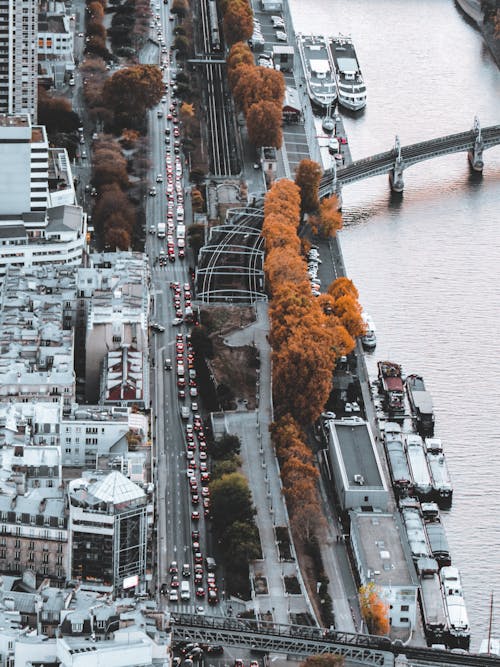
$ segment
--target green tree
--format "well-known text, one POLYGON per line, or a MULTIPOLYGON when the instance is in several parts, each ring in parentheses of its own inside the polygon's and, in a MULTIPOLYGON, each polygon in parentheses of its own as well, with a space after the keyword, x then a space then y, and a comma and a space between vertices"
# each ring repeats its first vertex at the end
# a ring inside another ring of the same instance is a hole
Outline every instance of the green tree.
POLYGON ((237 472, 241 465, 241 459, 236 454, 228 458, 213 462, 212 473, 212 479, 214 480, 220 478, 225 475, 231 474, 237 472))
POLYGON ((241 444, 238 436, 233 434, 225 434, 213 443, 210 449, 210 452, 214 459, 225 459, 239 453, 241 448, 241 444))
POLYGON ((223 536, 222 540, 224 551, 229 555, 231 560, 236 562, 241 561, 246 562, 257 559, 262 556, 259 533, 254 521, 249 522, 235 521, 226 531, 223 536))
POLYGON ((230 525, 237 521, 249 522, 253 520, 255 510, 252 504, 251 495, 246 478, 239 473, 233 473, 214 480, 210 484, 210 490, 212 505, 213 525, 216 532, 221 536, 230 525))

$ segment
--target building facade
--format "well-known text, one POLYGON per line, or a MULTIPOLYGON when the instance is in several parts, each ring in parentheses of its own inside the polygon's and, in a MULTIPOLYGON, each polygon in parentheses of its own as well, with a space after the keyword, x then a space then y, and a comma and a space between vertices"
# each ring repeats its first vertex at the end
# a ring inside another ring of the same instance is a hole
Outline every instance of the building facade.
POLYGON ((115 471, 108 474, 88 474, 84 477, 70 482, 68 488, 70 525, 69 530, 70 570, 72 578, 93 590, 102 590, 118 594, 122 591, 145 581, 147 558, 147 498, 143 490, 119 472, 115 471))
POLYGON ((30 114, 32 120, 36 123, 37 111, 37 62, 38 0, 0 0, 0 113, 16 114, 23 113, 30 114))

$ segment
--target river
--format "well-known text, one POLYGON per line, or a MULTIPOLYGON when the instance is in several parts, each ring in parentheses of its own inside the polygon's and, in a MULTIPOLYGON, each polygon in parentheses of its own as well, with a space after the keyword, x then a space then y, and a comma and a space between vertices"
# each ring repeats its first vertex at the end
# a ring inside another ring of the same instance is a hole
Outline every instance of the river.
MULTIPOLYGON (((348 273, 357 285, 364 309, 371 314, 377 328, 378 346, 368 360, 369 372, 376 376, 376 359, 387 358, 401 363, 405 373, 422 373, 435 402, 436 436, 442 438, 454 485, 453 508, 444 517, 454 563, 461 571, 472 631, 471 650, 477 649, 487 633, 490 591, 500 602, 500 462, 500 364, 499 360, 500 314, 500 146, 484 152, 485 167, 482 179, 470 173, 465 153, 420 163, 405 172, 405 190, 401 199, 390 195, 387 177, 375 177, 343 189, 344 228, 340 240, 348 273)), ((500 123, 500 73, 477 31, 450 0, 290 0, 295 31, 352 35, 368 88, 368 108, 356 118, 343 113, 353 160, 390 149, 397 133, 402 145, 469 129, 477 113, 483 126, 500 123)), ((500 636, 500 610, 493 625, 493 635, 500 636)))

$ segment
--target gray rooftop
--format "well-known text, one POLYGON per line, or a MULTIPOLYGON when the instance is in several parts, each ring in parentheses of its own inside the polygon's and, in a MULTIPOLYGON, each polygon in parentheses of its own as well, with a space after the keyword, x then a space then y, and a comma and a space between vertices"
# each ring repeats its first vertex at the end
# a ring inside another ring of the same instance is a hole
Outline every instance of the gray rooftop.
POLYGON ((382 473, 372 436, 370 427, 368 423, 356 417, 352 417, 342 420, 329 420, 328 422, 332 437, 336 440, 340 449, 348 481, 350 486, 356 486, 353 475, 361 475, 364 479, 364 485, 370 487, 383 487, 382 473))
POLYGON ((358 538, 356 542, 360 551, 360 556, 363 562, 365 571, 370 570, 375 583, 382 586, 396 585, 394 586, 416 585, 416 575, 406 542, 401 542, 404 537, 404 531, 398 516, 387 513, 371 513, 353 510, 350 514, 351 522, 351 533, 358 538))

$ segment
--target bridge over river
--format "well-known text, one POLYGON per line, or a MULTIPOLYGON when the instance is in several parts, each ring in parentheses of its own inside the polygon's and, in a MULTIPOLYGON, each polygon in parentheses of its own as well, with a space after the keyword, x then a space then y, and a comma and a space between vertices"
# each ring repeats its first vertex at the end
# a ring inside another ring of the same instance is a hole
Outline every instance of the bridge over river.
POLYGON ((173 612, 171 616, 173 637, 174 641, 183 641, 216 644, 247 649, 262 653, 277 653, 295 657, 300 659, 313 654, 332 653, 344 655, 347 660, 358 664, 391 667, 398 664, 397 656, 406 656, 408 663, 398 663, 425 667, 467 666, 472 667, 500 667, 500 657, 466 654, 457 654, 453 652, 420 647, 404 647, 401 642, 391 642, 388 638, 321 629, 314 626, 284 625, 250 619, 212 617, 178 613, 173 612))
POLYGON ((324 172, 320 185, 320 198, 335 194, 339 194, 343 186, 367 178, 388 173, 392 189, 399 193, 404 189, 403 170, 422 161, 448 154, 466 151, 473 170, 480 172, 483 168, 483 150, 500 144, 500 125, 491 126, 482 129, 476 117, 472 130, 450 135, 421 142, 401 147, 397 136, 394 148, 389 151, 358 160, 341 169, 334 167, 324 172))

